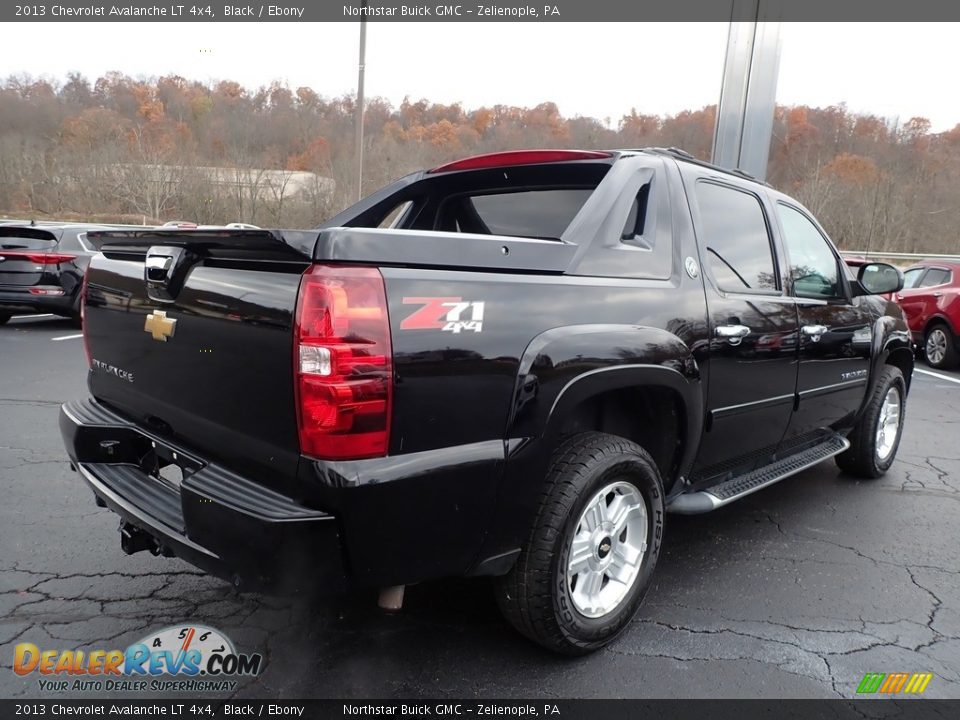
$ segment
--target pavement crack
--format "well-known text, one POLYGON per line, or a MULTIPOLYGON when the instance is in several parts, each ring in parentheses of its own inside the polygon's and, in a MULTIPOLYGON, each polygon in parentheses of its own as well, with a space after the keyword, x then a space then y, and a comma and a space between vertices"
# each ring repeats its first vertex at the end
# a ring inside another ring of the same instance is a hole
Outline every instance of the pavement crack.
POLYGON ((918 588, 928 594, 932 602, 932 607, 928 615, 926 626, 934 636, 929 642, 920 644, 911 649, 916 653, 923 649, 930 647, 940 640, 943 636, 934 626, 937 614, 942 606, 942 601, 934 592, 919 582, 916 577, 913 570, 909 567, 905 567, 912 583, 918 588))

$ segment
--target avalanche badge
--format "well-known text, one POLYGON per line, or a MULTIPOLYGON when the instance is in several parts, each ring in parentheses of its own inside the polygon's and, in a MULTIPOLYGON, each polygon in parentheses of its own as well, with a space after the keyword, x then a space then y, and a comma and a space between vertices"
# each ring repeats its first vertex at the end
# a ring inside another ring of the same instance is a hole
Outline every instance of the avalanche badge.
POLYGON ((145 317, 144 331, 149 332, 154 340, 165 342, 170 338, 174 336, 177 320, 168 318, 165 311, 155 310, 145 317))

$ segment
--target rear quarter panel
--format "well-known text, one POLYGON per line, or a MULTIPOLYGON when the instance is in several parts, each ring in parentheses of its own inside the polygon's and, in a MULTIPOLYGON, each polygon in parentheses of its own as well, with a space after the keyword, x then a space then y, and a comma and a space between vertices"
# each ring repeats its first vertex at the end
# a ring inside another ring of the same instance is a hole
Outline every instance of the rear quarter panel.
MULTIPOLYGON (((701 366, 708 343, 702 281, 677 271, 667 280, 459 272, 383 267, 391 320, 396 380, 390 454, 420 453, 445 448, 472 448, 494 440, 500 445, 499 461, 468 485, 464 475, 451 476, 446 487, 431 489, 431 498, 447 492, 444 508, 459 515, 460 535, 474 538, 473 553, 482 559, 509 552, 520 544, 532 521, 563 414, 589 395, 639 383, 675 387, 689 409, 687 429, 698 434, 701 424, 704 370, 701 366), (419 326, 444 321, 442 309, 467 303, 460 318, 473 320, 475 303, 482 303, 482 322, 471 327, 419 326)), ((691 454, 697 443, 692 435, 682 438, 691 454)))

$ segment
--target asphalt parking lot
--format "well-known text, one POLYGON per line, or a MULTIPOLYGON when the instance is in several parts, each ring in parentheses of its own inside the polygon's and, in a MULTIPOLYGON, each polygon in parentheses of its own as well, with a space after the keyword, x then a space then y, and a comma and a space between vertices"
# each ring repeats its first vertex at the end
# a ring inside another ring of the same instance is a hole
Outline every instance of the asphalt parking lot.
POLYGON ((324 602, 237 595, 223 582, 207 577, 179 560, 121 553, 114 514, 95 506, 90 493, 68 467, 56 424, 60 402, 85 396, 86 365, 79 333, 65 320, 24 317, 0 329, 0 697, 50 697, 39 690, 36 675, 23 679, 12 673, 13 646, 20 641, 58 649, 123 648, 150 631, 191 620, 225 630, 241 651, 265 654, 265 672, 234 690, 235 697, 281 698, 780 697, 852 697, 865 672, 933 672, 925 697, 960 697, 960 373, 915 375, 899 459, 885 478, 867 483, 843 477, 831 460, 709 516, 669 516, 655 585, 629 631, 605 651, 580 659, 557 658, 520 638, 500 619, 486 581, 435 582, 409 588, 403 612, 391 616, 377 610, 373 593, 324 602))

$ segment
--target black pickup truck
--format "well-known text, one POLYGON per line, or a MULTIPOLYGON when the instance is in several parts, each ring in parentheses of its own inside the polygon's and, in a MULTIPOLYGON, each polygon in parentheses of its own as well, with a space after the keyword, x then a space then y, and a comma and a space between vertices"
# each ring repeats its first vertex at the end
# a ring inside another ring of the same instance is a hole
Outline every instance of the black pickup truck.
POLYGON ((678 150, 648 149, 613 152, 536 150, 479 156, 409 175, 349 208, 315 231, 163 230, 90 233, 98 249, 85 279, 84 326, 92 399, 64 404, 59 422, 70 459, 100 503, 120 514, 122 549, 178 556, 251 591, 393 587, 448 576, 495 576, 498 600, 512 625, 546 647, 573 655, 601 647, 629 623, 649 586, 664 536, 665 514, 709 512, 833 456, 842 471, 870 479, 884 474, 897 453, 914 359, 910 336, 899 307, 878 296, 903 285, 899 270, 876 262, 849 272, 821 227, 798 202, 746 176, 703 163, 678 150))

